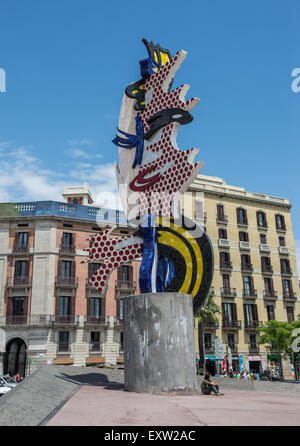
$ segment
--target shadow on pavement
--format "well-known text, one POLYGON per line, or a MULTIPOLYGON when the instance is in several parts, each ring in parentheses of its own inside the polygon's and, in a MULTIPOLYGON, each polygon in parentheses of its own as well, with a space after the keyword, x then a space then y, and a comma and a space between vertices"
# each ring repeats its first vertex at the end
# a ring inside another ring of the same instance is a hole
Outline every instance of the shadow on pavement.
POLYGON ((124 384, 114 381, 110 381, 106 374, 98 373, 86 373, 74 375, 60 372, 60 374, 56 377, 64 380, 81 385, 98 386, 102 387, 108 390, 120 390, 124 389, 124 384))

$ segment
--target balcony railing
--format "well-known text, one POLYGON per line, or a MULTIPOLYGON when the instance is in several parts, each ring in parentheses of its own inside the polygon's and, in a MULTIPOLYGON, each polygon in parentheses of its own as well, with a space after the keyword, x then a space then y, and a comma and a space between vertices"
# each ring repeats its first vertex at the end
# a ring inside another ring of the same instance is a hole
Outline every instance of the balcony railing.
POLYGON ((288 255, 289 255, 289 248, 285 246, 280 246, 278 247, 279 253, 279 254, 288 255))
POLYGON ((230 241, 227 239, 219 239, 218 242, 219 247, 226 248, 230 248, 230 241))
POLYGON ((286 231, 286 226, 285 224, 277 225, 276 223, 276 230, 279 231, 286 231))
POLYGON ((211 321, 203 321, 203 325, 204 329, 218 329, 219 327, 219 322, 211 321))
POLYGON ((102 351, 101 344, 100 342, 91 342, 89 346, 89 349, 90 353, 95 352, 100 353, 102 351))
POLYGON ((277 294, 277 291, 273 290, 264 290, 263 293, 263 297, 269 299, 276 299, 278 298, 277 294))
POLYGON ((242 263, 241 265, 241 269, 242 271, 251 272, 253 271, 253 265, 249 263, 242 263))
POLYGON ((136 290, 136 283, 135 281, 125 280, 116 280, 115 283, 115 288, 120 290, 124 289, 129 290, 136 290))
POLYGON ((220 264, 220 269, 225 270, 232 270, 232 263, 229 261, 221 261, 220 264))
POLYGON ((221 290, 221 296, 224 297, 236 297, 237 293, 236 292, 236 288, 226 287, 222 287, 221 290))
POLYGON ((59 251, 60 254, 67 255, 75 255, 76 251, 75 245, 73 244, 67 244, 61 243, 59 251))
POLYGON ((228 222, 228 217, 225 215, 218 215, 217 213, 216 218, 216 222, 222 224, 227 224, 228 222))
POLYGON ((239 244, 240 251, 241 250, 250 250, 251 246, 249 242, 244 241, 240 241, 239 244))
POLYGON ((274 274, 273 273, 273 269, 271 265, 262 265, 262 273, 274 274))
POLYGON ((50 326, 52 321, 52 316, 47 314, 41 314, 39 315, 21 315, 17 316, 13 315, 1 316, 0 319, 0 326, 18 325, 37 326, 50 326))
POLYGON ((55 285, 58 287, 78 287, 78 278, 76 277, 70 277, 56 276, 55 285))
POLYGON ((267 253, 271 252, 270 245, 268 244, 261 244, 259 245, 260 249, 260 252, 269 252, 267 253))
POLYGON ((31 286, 32 281, 32 277, 28 276, 16 276, 12 277, 8 277, 7 280, 7 286, 10 287, 20 287, 31 286))
MULTIPOLYGON (((236 344, 228 344, 227 348, 228 347, 229 347, 231 351, 231 353, 236 353, 238 350, 238 348, 236 344)), ((227 351, 228 353, 228 348, 227 351)))
POLYGON ((108 317, 104 316, 94 317, 96 316, 85 316, 84 320, 84 324, 87 325, 107 325, 109 324, 108 317))
POLYGON ((69 353, 71 351, 69 342, 59 342, 58 345, 58 352, 63 353, 69 353))
POLYGON ((241 329, 242 323, 241 325, 241 321, 236 320, 232 320, 226 319, 223 318, 222 325, 223 328, 234 329, 241 329))
POLYGON ((79 325, 79 316, 75 315, 54 315, 52 318, 53 324, 56 325, 79 325))
POLYGON ((239 220, 238 218, 237 224, 241 226, 248 226, 248 219, 243 219, 239 220))
POLYGON ((243 289, 243 297, 248 298, 256 298, 257 296, 257 291, 258 290, 250 288, 252 289, 243 289))
POLYGON ((259 345, 255 344, 249 344, 249 352, 252 353, 258 353, 259 351, 259 345))
POLYGON ((13 246, 13 251, 12 249, 13 254, 25 254, 29 252, 29 244, 24 245, 20 245, 17 243, 16 242, 13 246))
POLYGON ((288 292, 290 293, 284 292, 283 293, 283 298, 286 300, 296 300, 297 298, 296 294, 293 292, 288 292))
POLYGON ((291 268, 287 267, 285 268, 281 268, 281 275, 292 276, 292 272, 291 268))
POLYGON ((264 324, 260 321, 256 321, 252 320, 253 321, 245 321, 245 329, 255 329, 262 326, 264 324))

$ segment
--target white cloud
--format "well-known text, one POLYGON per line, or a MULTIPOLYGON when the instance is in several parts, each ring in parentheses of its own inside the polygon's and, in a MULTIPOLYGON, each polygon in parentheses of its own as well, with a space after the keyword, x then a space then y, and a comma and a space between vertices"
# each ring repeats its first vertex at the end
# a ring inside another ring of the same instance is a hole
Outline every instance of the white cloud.
POLYGON ((68 143, 71 146, 91 146, 95 144, 95 141, 87 139, 84 139, 80 140, 69 140, 68 143))
POLYGON ((118 192, 115 174, 115 169, 113 163, 100 164, 96 164, 96 158, 94 164, 80 161, 75 159, 71 166, 67 166, 67 170, 55 171, 48 169, 44 169, 42 163, 39 159, 32 155, 30 148, 26 147, 15 147, 10 143, 0 143, 0 148, 5 149, 5 155, 1 158, 0 169, 0 202, 6 202, 48 200, 56 200, 61 201, 64 187, 68 186, 81 185, 86 182, 89 185, 95 204, 103 205, 112 208, 121 208, 118 199, 118 192))
POLYGON ((70 149, 69 152, 70 153, 72 157, 77 158, 83 157, 84 158, 91 158, 91 155, 87 153, 81 149, 75 148, 77 149, 70 149))

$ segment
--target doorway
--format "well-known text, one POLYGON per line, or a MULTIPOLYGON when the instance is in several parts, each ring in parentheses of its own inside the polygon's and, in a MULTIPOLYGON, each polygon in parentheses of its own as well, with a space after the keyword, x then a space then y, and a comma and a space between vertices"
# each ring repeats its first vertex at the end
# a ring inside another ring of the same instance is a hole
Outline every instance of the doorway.
POLYGON ((8 374, 12 376, 16 375, 18 373, 23 377, 25 377, 26 365, 26 345, 24 341, 20 338, 14 338, 8 342, 6 347, 6 351, 4 357, 4 374, 8 374))

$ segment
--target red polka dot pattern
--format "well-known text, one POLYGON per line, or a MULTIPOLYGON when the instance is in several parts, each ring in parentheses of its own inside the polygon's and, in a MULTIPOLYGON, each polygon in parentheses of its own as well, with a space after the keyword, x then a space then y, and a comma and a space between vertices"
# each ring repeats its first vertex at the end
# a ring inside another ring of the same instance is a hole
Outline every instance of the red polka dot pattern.
MULTIPOLYGON (((178 192, 182 193, 188 186, 200 171, 201 167, 200 163, 190 163, 188 159, 194 149, 183 151, 173 145, 176 140, 176 136, 178 128, 178 124, 172 123, 163 128, 160 140, 151 144, 151 139, 149 146, 144 149, 154 152, 158 152, 161 154, 159 158, 145 165, 140 167, 134 180, 131 182, 132 190, 139 191, 138 210, 140 215, 144 215, 152 213, 168 217, 172 217, 172 209, 174 194, 178 192), (147 181, 144 181, 144 174, 147 181), (152 177, 154 181, 150 181, 152 177)), ((168 89, 168 85, 163 85, 169 83, 185 57, 185 51, 179 51, 170 61, 147 79, 144 85, 145 92, 152 90, 151 100, 145 104, 145 109, 137 113, 143 124, 144 133, 149 130, 149 126, 146 121, 155 113, 168 108, 177 107, 185 110, 189 110, 197 104, 198 100, 194 98, 187 101, 183 100, 185 91, 185 86, 183 85, 171 91, 164 91, 163 88, 168 89)))
POLYGON ((103 262, 90 279, 90 281, 99 292, 103 294, 105 293, 111 272, 116 268, 127 262, 135 259, 141 257, 142 253, 142 241, 137 244, 137 238, 132 236, 127 236, 115 238, 109 238, 113 228, 107 228, 90 238, 91 246, 89 249, 89 256, 86 262, 99 261, 99 259, 103 262))

